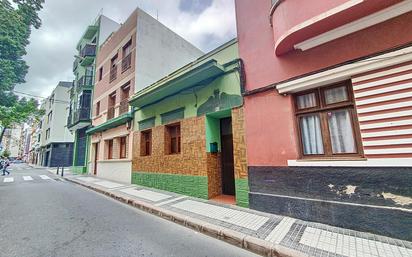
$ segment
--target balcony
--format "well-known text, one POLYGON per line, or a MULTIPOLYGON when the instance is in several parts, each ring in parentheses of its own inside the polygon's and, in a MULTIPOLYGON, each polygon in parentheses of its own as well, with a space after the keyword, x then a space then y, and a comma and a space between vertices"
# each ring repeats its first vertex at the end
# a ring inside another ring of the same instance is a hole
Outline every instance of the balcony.
POLYGON ((110 80, 109 80, 110 82, 114 81, 117 77, 117 65, 115 65, 111 67, 110 72, 110 80))
POLYGON ((120 115, 129 111, 129 106, 128 99, 125 99, 120 102, 119 111, 119 115, 120 115))
POLYGON ((113 118, 114 118, 115 114, 115 108, 114 106, 110 106, 107 111, 107 120, 109 120, 113 118))
POLYGON ((95 56, 96 54, 96 45, 92 44, 87 44, 81 49, 80 54, 81 57, 91 56, 95 56))
POLYGON ((82 128, 86 126, 90 123, 90 108, 88 107, 82 107, 70 113, 68 118, 67 125, 69 129, 74 130, 82 128))
POLYGON ((96 45, 94 44, 86 44, 80 51, 80 57, 82 57, 82 59, 79 63, 83 66, 88 66, 92 64, 96 55, 96 45))
POLYGON ((78 88, 89 87, 93 86, 94 83, 93 82, 94 76, 92 75, 84 75, 86 76, 82 76, 78 81, 77 84, 78 88))
POLYGON ((75 61, 73 63, 73 70, 74 72, 77 68, 79 63, 79 61, 78 57, 75 57, 75 61))
POLYGON ((131 54, 130 52, 127 56, 122 59, 122 73, 129 69, 131 66, 131 54))

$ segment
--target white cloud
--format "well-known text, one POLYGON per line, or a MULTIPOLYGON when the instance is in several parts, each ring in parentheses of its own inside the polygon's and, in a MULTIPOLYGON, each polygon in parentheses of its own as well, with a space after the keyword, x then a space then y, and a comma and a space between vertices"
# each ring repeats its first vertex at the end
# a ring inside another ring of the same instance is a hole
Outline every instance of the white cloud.
POLYGON ((47 97, 60 80, 73 80, 73 75, 71 70, 75 51, 75 47, 86 26, 91 23, 103 8, 103 14, 118 22, 124 22, 130 13, 138 6, 154 17, 158 17, 161 22, 196 46, 206 52, 235 37, 236 31, 234 0, 213 0, 212 4, 200 12, 193 13, 185 12, 179 9, 180 0, 115 0, 60 0, 56 1, 50 0, 45 5, 40 14, 43 23, 41 29, 32 31, 31 43, 27 49, 28 54, 25 58, 30 68, 25 83, 16 87, 16 90, 47 97))

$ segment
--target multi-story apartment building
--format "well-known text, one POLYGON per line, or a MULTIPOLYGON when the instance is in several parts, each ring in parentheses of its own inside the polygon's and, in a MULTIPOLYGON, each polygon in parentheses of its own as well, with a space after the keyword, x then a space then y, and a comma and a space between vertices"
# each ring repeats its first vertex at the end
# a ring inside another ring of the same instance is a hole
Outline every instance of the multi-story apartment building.
POLYGON ((45 114, 41 119, 39 126, 41 131, 39 135, 40 145, 40 156, 37 164, 50 167, 65 166, 71 166, 73 155, 73 145, 74 137, 67 128, 66 123, 69 112, 69 103, 70 89, 72 86, 72 82, 66 82, 60 81, 49 97, 44 100, 41 107, 45 110, 45 114))
POLYGON ((241 63, 238 57, 238 46, 236 38, 191 62, 135 94, 129 103, 136 109, 134 120, 132 183, 176 192, 197 197, 244 206, 248 206, 248 188, 243 119, 243 102, 241 94, 241 63))
POLYGON ((12 159, 21 157, 22 154, 21 149, 22 133, 23 129, 23 125, 18 124, 8 129, 4 132, 3 145, 3 151, 7 151, 12 159))
POLYGON ((67 122, 67 126, 71 132, 75 135, 74 146, 72 171, 82 173, 86 171, 86 157, 88 153, 88 138, 85 131, 91 126, 91 113, 92 97, 95 74, 95 59, 96 55, 99 51, 100 44, 104 42, 111 33, 119 28, 121 25, 101 14, 92 25, 89 25, 76 46, 77 54, 73 66, 73 70, 75 77, 70 93, 70 108, 67 122))
POLYGON ((96 62, 97 73, 93 99, 93 116, 92 121, 93 127, 87 131, 91 138, 92 145, 90 163, 90 172, 106 178, 131 183, 131 157, 133 137, 132 123, 133 113, 128 102, 130 97, 136 90, 140 90, 174 70, 200 56, 202 52, 149 15, 137 8, 129 17, 122 26, 102 44, 96 62))
POLYGON ((246 136, 250 193, 249 200, 251 208, 313 221, 378 233, 411 240, 412 182, 412 32, 412 1, 387 0, 383 1, 367 0, 360 1, 338 0, 334 1, 268 0, 256 1, 236 0, 236 8, 240 57, 244 61, 246 75, 245 108, 246 136))

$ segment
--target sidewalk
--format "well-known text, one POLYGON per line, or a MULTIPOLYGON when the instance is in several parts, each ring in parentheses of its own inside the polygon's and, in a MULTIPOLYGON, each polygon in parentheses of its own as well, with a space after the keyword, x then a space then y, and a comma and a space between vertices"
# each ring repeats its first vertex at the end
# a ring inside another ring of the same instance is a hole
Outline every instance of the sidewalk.
POLYGON ((375 256, 406 257, 412 256, 412 242, 405 241, 372 234, 322 224, 303 221, 288 217, 269 214, 248 209, 185 196, 165 191, 133 185, 128 185, 103 179, 96 177, 80 175, 67 175, 65 179, 111 197, 145 211, 219 239, 246 249, 264 256, 358 256, 370 257, 375 256))

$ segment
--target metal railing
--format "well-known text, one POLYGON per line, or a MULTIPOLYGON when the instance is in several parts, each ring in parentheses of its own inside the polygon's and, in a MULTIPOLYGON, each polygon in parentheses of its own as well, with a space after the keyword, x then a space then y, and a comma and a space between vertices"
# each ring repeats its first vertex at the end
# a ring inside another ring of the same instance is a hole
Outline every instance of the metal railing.
POLYGON ((93 82, 94 76, 92 75, 86 75, 84 76, 83 76, 79 79, 77 83, 78 87, 93 86, 93 82))
POLYGON ((115 114, 115 108, 114 106, 110 106, 107 111, 107 120, 114 118, 115 114))
POLYGON ((73 63, 73 70, 74 72, 77 68, 79 63, 79 61, 78 57, 76 57, 74 62, 73 63))
POLYGON ((117 78, 117 65, 115 65, 111 67, 110 72, 110 82, 111 82, 117 78))
POLYGON ((86 121, 90 120, 90 108, 88 107, 82 107, 75 112, 74 113, 74 122, 82 121, 86 121))
POLYGON ((131 66, 131 54, 130 52, 127 56, 122 59, 122 72, 123 72, 130 68, 131 66))
POLYGON ((80 53, 81 57, 91 56, 95 56, 96 54, 96 45, 92 44, 87 44, 81 49, 80 53))

